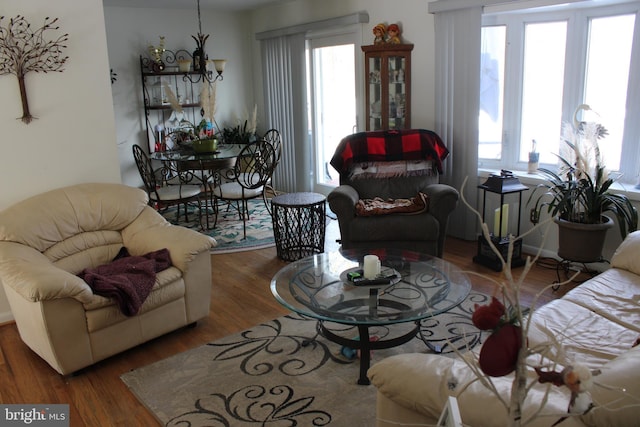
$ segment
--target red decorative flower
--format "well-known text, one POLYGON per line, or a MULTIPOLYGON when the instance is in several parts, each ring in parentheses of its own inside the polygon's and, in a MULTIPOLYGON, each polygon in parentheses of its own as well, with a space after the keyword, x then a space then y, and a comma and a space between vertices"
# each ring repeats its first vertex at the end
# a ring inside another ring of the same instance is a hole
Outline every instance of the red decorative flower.
POLYGON ((500 319, 505 313, 505 307, 496 297, 492 297, 491 303, 483 306, 475 305, 474 313, 472 315, 472 321, 475 326, 481 330, 493 330, 499 325, 500 319))

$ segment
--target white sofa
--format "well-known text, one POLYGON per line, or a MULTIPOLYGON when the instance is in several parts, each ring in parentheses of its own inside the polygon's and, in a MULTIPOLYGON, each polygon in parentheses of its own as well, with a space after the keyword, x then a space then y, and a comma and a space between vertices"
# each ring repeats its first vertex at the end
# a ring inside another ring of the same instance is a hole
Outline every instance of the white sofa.
MULTIPOLYGON (((560 362, 560 368, 569 361, 584 363, 591 369, 600 369, 601 373, 593 378, 596 383, 590 394, 597 406, 585 415, 570 417, 561 423, 560 427, 589 426, 640 426, 640 346, 633 347, 640 336, 640 230, 628 235, 611 260, 611 268, 573 289, 562 298, 551 302, 535 310, 529 335, 529 347, 548 341, 549 333, 561 342, 567 355, 552 354, 551 359, 560 362)), ((474 378, 470 370, 462 360, 431 354, 404 354, 386 358, 370 368, 368 376, 377 388, 377 426, 382 427, 414 425, 435 425, 449 395, 457 396, 463 423, 472 426, 507 426, 505 408, 491 392, 477 381, 463 391, 465 385, 474 378)), ((525 415, 541 402, 546 388, 550 387, 550 395, 542 414, 526 426, 551 426, 568 409, 569 393, 566 387, 549 386, 545 384, 536 384, 525 402, 525 415)), ((494 379, 497 388, 508 403, 513 375, 494 379)))
POLYGON ((93 183, 60 188, 24 200, 0 212, 0 281, 3 286, 22 340, 60 374, 69 374, 151 339, 181 327, 192 324, 209 314, 211 287, 211 261, 209 249, 215 244, 215 240, 198 232, 170 224, 149 205, 145 191, 124 185, 93 183), (168 248, 172 266, 157 274, 151 292, 134 316, 126 316, 112 298, 95 295, 89 285, 76 275, 86 268, 92 268, 112 262, 123 246, 133 255, 142 255, 168 248))

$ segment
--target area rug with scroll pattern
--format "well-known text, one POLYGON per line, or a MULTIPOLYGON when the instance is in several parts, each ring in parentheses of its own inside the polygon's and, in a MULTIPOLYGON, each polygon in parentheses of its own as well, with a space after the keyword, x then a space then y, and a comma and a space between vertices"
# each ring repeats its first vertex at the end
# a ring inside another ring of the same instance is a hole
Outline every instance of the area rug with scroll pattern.
MULTIPOLYGON (((246 238, 244 238, 243 227, 243 222, 240 218, 237 210, 232 205, 228 210, 225 206, 221 206, 217 221, 211 211, 209 218, 210 225, 213 226, 215 220, 215 227, 208 230, 204 229, 198 220, 197 208, 189 207, 187 222, 181 209, 181 216, 176 220, 176 212, 177 208, 173 207, 167 209, 162 212, 163 216, 171 222, 206 234, 215 238, 218 243, 216 247, 211 249, 211 253, 226 253, 246 251, 271 247, 275 245, 274 236, 271 217, 262 199, 249 200, 249 218, 246 224, 246 238)), ((203 217, 202 222, 205 222, 203 217)))
MULTIPOLYGON (((124 374, 120 377, 138 399, 150 410, 163 426, 330 426, 369 427, 375 425, 375 387, 358 385, 359 360, 339 345, 318 336, 307 345, 307 340, 315 336, 317 321, 290 314, 124 374)), ((473 291, 462 304, 448 312, 422 321, 419 334, 406 344, 390 349, 373 351, 372 364, 393 354, 416 352, 431 353, 427 344, 442 348, 442 354, 455 357, 453 347, 466 351, 480 344, 483 338, 482 333, 471 324, 471 314, 475 304, 484 304, 490 299, 485 295, 473 291)), ((372 329, 371 334, 381 339, 395 335, 402 325, 372 329)), ((356 331, 345 325, 330 325, 333 332, 355 337, 356 331)))

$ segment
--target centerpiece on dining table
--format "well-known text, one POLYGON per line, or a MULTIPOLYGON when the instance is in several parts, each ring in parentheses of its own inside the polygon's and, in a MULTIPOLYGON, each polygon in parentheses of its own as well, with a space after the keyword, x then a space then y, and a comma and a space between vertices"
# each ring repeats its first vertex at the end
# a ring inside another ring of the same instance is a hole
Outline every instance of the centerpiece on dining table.
POLYGON ((178 99, 166 81, 163 86, 165 93, 173 111, 170 119, 177 121, 178 125, 168 136, 172 139, 176 146, 183 149, 192 150, 197 153, 215 153, 217 150, 218 141, 215 134, 214 125, 215 121, 214 117, 216 106, 216 88, 215 83, 203 83, 200 95, 200 111, 201 119, 196 125, 188 120, 178 99))

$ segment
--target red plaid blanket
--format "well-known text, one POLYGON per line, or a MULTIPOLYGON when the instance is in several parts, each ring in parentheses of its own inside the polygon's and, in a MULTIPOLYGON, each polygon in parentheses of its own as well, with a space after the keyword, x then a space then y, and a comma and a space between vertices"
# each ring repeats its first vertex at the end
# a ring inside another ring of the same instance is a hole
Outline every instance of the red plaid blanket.
POLYGON ((377 161, 424 160, 432 160, 437 171, 442 174, 442 161, 448 156, 449 151, 436 133, 428 130, 420 129, 412 129, 410 130, 397 130, 362 132, 350 135, 344 138, 339 144, 330 163, 340 174, 348 173, 353 163, 377 161))

